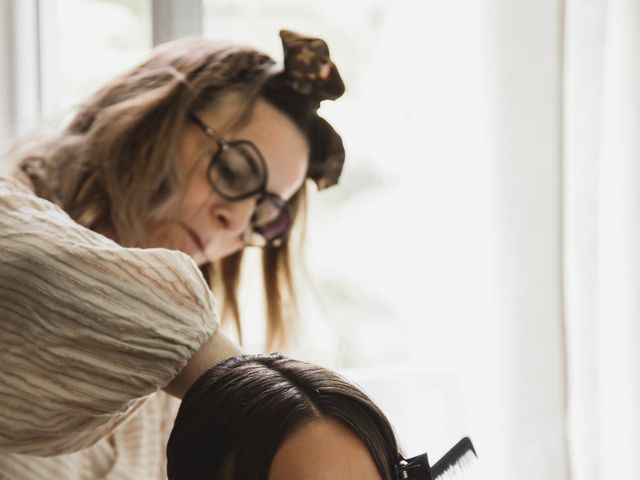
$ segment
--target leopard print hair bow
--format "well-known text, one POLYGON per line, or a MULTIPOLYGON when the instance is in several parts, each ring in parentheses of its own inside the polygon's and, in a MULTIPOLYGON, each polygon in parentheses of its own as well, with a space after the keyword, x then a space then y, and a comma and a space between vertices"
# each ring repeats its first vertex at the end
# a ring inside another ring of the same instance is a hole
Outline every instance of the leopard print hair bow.
POLYGON ((288 115, 306 135, 310 146, 309 166, 306 176, 315 182, 319 190, 335 185, 341 174, 345 158, 345 152, 341 137, 328 122, 316 113, 322 100, 335 100, 344 93, 345 87, 336 67, 330 59, 328 46, 323 40, 304 36, 284 29, 280 33, 284 51, 284 68, 276 71, 263 87, 262 95, 288 115))
POLYGON ((284 79, 294 91, 307 96, 319 102, 323 100, 334 100, 340 97, 345 91, 345 87, 336 67, 330 58, 328 45, 322 39, 305 36, 283 29, 280 33, 284 51, 284 70, 283 75, 284 79))

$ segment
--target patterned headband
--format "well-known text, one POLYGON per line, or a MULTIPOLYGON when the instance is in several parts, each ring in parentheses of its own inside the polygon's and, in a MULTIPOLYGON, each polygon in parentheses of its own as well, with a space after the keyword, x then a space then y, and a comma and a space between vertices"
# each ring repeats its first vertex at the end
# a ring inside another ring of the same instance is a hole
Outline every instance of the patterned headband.
POLYGON ((267 81, 263 89, 263 94, 265 98, 290 116, 306 135, 310 145, 310 160, 307 176, 315 182, 319 190, 335 185, 338 181, 344 164, 345 153, 341 137, 326 120, 316 114, 322 100, 336 100, 344 93, 345 87, 336 67, 330 59, 328 46, 323 40, 304 36, 284 29, 280 33, 284 51, 284 69, 277 72, 267 81))

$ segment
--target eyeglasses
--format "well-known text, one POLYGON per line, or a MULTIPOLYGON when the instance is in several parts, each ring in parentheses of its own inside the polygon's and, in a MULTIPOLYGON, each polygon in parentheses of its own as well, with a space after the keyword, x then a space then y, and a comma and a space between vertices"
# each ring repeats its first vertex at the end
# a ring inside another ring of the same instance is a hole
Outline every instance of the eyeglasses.
POLYGON ((251 141, 243 140, 226 141, 219 136, 196 115, 190 113, 189 118, 203 133, 217 144, 218 148, 212 157, 207 169, 207 177, 211 186, 220 196, 230 201, 239 201, 254 196, 258 197, 249 225, 241 237, 246 245, 262 247, 280 245, 284 240, 293 222, 293 212, 290 204, 278 195, 266 190, 268 174, 266 163, 258 148, 251 141))

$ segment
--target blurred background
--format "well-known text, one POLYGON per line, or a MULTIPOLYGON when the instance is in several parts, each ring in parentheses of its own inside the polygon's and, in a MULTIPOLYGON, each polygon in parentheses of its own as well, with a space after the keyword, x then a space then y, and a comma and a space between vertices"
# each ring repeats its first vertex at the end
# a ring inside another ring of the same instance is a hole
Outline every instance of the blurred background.
MULTIPOLYGON (((142 60, 156 44, 191 34, 257 46, 282 61, 279 29, 284 28, 325 38, 348 88, 344 98, 320 109, 346 141, 347 161, 339 187, 311 196, 304 269, 300 270, 302 316, 291 354, 337 369, 371 393, 390 417, 408 456, 427 451, 433 460, 464 435, 471 435, 481 460, 473 478, 500 480, 524 479, 591 480, 640 478, 640 208, 640 2, 633 0, 389 0, 0 0, 0 148, 5 151, 39 125, 56 128, 79 102, 113 76, 142 60)), ((248 350, 264 349, 264 328, 259 279, 253 273, 250 254, 241 299, 248 350)))

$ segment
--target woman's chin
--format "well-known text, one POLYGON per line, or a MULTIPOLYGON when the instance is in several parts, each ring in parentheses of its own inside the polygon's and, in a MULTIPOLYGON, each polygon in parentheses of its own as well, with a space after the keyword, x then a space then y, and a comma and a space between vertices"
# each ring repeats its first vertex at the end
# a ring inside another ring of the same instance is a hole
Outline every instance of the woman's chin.
POLYGON ((211 262, 211 259, 205 257, 202 253, 199 252, 193 255, 190 255, 198 267, 201 267, 211 262))
POLYGON ((221 260, 227 257, 236 253, 242 249, 242 246, 235 246, 231 247, 215 249, 208 249, 205 258, 204 263, 207 263, 221 260))

